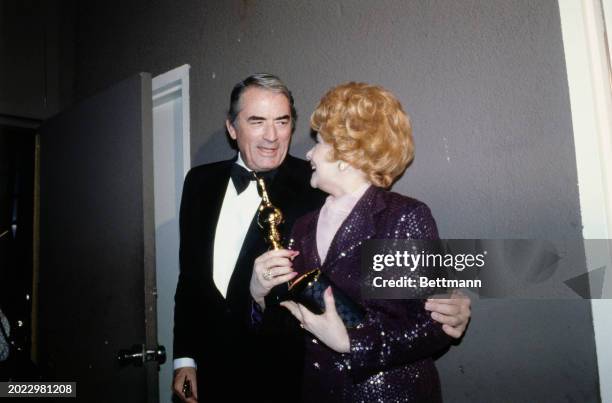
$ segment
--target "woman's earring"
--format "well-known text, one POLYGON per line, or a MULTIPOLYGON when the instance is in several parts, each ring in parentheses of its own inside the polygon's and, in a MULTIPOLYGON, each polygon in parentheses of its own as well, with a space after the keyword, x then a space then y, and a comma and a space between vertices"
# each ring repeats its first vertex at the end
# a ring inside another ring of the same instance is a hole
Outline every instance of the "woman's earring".
POLYGON ((339 161, 338 164, 338 168, 340 171, 344 171, 347 167, 347 164, 343 161, 339 161))

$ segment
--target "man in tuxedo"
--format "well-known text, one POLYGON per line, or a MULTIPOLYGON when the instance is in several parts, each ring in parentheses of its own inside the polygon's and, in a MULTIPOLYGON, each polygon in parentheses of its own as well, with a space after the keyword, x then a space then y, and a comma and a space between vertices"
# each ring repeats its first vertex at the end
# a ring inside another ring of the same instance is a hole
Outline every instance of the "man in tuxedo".
MULTIPOLYGON (((295 219, 321 206, 324 200, 323 194, 309 185, 311 169, 307 162, 287 155, 297 116, 291 91, 276 77, 268 74, 255 74, 238 83, 232 91, 226 125, 229 136, 236 144, 239 152, 233 159, 192 168, 185 179, 180 212, 180 273, 175 299, 174 354, 174 391, 183 401, 232 401, 246 397, 251 401, 292 401, 298 397, 301 365, 301 337, 289 313, 280 307, 267 307, 264 330, 255 334, 249 326, 252 315, 256 314, 250 295, 249 286, 255 258, 264 253, 268 248, 256 222, 256 211, 261 201, 252 172, 264 177, 271 201, 283 212, 285 220, 281 232, 288 234, 295 219), (185 383, 190 385, 190 393, 185 394, 185 383)), ((456 338, 462 335, 470 316, 469 299, 463 297, 433 302, 434 319, 445 324, 445 331, 456 338)), ((280 282, 290 279, 289 274, 275 278, 280 282)))

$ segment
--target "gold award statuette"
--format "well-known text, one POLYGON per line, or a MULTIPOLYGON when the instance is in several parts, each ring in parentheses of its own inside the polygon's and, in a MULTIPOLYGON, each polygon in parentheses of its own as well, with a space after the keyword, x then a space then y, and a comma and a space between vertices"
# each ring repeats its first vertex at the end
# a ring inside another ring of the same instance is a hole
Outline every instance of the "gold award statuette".
POLYGON ((263 229, 265 233, 265 237, 272 249, 277 250, 284 248, 281 241, 281 235, 277 227, 284 222, 282 211, 274 206, 271 202, 267 192, 265 183, 263 178, 257 177, 257 183, 262 197, 262 201, 258 209, 258 215, 257 220, 259 227, 263 229))
MULTIPOLYGON (((339 315, 348 328, 356 327, 363 319, 365 311, 332 283, 330 279, 317 268, 305 273, 295 280, 274 287, 266 298, 266 304, 277 304, 285 300, 292 300, 302 304, 315 313, 322 313, 324 309, 323 293, 331 285, 339 315)), ((283 248, 281 237, 278 227, 283 221, 283 213, 271 203, 263 178, 257 177, 257 184, 262 197, 262 201, 258 209, 257 223, 264 231, 266 239, 272 249, 277 250, 283 248)))
MULTIPOLYGON (((262 199, 262 201, 258 209, 257 221, 260 228, 264 230, 266 240, 270 245, 271 249, 278 250, 283 248, 281 237, 278 227, 284 220, 281 210, 271 203, 266 187, 265 182, 263 178, 257 177, 257 183, 262 199)), ((318 277, 319 269, 311 271, 295 280, 287 282, 284 286, 291 290, 293 286, 303 281, 307 283, 318 277)))

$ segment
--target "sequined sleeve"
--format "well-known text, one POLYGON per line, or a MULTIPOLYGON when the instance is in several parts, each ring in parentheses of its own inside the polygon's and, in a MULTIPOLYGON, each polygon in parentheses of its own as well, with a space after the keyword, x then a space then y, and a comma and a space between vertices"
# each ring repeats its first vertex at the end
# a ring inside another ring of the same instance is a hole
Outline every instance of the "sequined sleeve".
MULTIPOLYGON (((394 366, 408 364, 429 357, 449 345, 451 339, 442 330, 441 325, 431 319, 430 313, 424 310, 424 299, 412 299, 408 300, 365 300, 366 316, 365 322, 357 328, 348 329, 351 347, 351 351, 347 356, 350 362, 351 371, 355 377, 361 378, 394 366)), ((417 207, 388 219, 395 220, 396 224, 387 226, 390 230, 385 236, 389 239, 438 239, 438 234, 435 222, 428 207, 420 203, 417 207)))

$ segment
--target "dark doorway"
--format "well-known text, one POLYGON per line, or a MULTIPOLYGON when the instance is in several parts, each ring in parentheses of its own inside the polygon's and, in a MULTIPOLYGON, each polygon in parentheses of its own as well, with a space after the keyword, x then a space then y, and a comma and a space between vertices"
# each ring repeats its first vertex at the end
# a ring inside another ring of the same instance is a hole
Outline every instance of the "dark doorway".
POLYGON ((31 360, 32 345, 33 248, 35 156, 36 130, 0 125, 0 309, 9 323, 11 347, 8 359, 0 362, 0 379, 29 380, 36 379, 37 372, 31 360))

